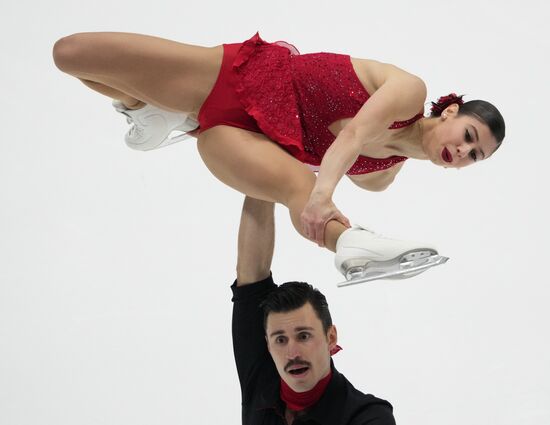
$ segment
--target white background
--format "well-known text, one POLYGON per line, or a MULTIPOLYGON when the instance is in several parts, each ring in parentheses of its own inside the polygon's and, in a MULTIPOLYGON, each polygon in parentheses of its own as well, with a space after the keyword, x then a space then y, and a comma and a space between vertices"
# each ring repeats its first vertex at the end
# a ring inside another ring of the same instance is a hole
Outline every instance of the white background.
POLYGON ((457 171, 440 169, 427 162, 409 160, 392 187, 384 193, 369 193, 342 181, 335 196, 336 203, 349 218, 387 235, 432 241, 451 262, 403 283, 382 282, 340 289, 334 285, 342 279, 332 265, 333 255, 300 238, 291 227, 285 208, 277 208, 277 243, 273 269, 276 280, 308 280, 326 293, 344 350, 335 357, 336 366, 360 389, 392 401, 398 424, 550 424, 548 226, 548 120, 550 35, 547 2, 531 0, 510 4, 500 1, 364 1, 194 2, 128 0, 83 2, 56 0, 45 2, 4 2, 0 19, 1 74, 0 205, 0 425, 240 424, 240 396, 232 355, 230 335, 230 284, 234 278, 237 230, 243 196, 215 180, 200 161, 194 140, 144 154, 127 149, 122 139, 127 125, 112 109, 108 100, 55 68, 50 51, 57 38, 81 31, 123 31, 144 33, 206 46, 246 40, 258 30, 266 41, 288 40, 303 52, 332 51, 393 63, 422 77, 427 82, 430 100, 453 91, 495 102, 507 121, 507 136, 501 149, 485 163, 457 171))

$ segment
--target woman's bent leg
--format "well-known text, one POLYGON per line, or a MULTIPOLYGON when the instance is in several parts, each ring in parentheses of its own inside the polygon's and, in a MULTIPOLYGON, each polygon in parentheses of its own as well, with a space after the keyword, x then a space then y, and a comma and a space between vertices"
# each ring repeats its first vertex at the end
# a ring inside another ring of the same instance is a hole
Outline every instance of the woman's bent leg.
POLYGON ((80 81, 88 87, 95 91, 111 98, 116 99, 122 102, 124 106, 130 109, 138 109, 144 106, 144 102, 130 96, 125 93, 103 84, 87 80, 80 79, 80 81))
POLYGON ((79 33, 61 39, 54 45, 53 54, 56 65, 63 71, 80 79, 101 84, 140 101, 168 110, 196 114, 211 90, 217 78, 223 55, 223 46, 208 48, 189 45, 156 37, 126 33, 79 33))
MULTIPOLYGON (((203 132, 199 135, 198 146, 199 152, 203 160, 213 175, 226 184, 247 195, 259 199, 280 203, 288 207, 293 225, 300 234, 305 237, 301 227, 300 216, 303 209, 308 200, 315 181, 315 175, 307 166, 291 156, 275 143, 262 134, 226 126, 217 126, 203 132)), ((325 244, 328 249, 335 251, 336 241, 340 235, 346 228, 339 222, 332 220, 327 225, 325 231, 325 244)))

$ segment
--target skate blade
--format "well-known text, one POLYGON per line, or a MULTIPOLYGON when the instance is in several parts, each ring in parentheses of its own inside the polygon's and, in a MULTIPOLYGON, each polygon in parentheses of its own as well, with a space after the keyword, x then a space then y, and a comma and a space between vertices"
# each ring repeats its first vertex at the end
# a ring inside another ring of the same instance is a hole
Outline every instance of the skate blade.
POLYGON ((179 142, 192 138, 192 137, 194 137, 187 133, 182 133, 182 131, 180 130, 173 130, 168 137, 163 140, 159 145, 145 149, 148 150, 152 150, 162 148, 173 144, 179 142))
POLYGON ((338 283, 336 287, 343 287, 372 281, 382 279, 403 279, 411 277, 423 272, 430 268, 446 263, 449 258, 435 254, 426 257, 417 259, 407 260, 407 256, 403 256, 399 262, 376 264, 371 263, 364 267, 356 267, 346 272, 347 281, 338 283))
POLYGON ((165 140, 159 147, 162 147, 178 142, 188 139, 192 137, 189 133, 194 131, 198 129, 199 127, 198 123, 189 119, 179 126, 175 128, 171 132, 165 140))
POLYGON ((157 147, 162 147, 166 146, 191 138, 192 136, 187 133, 181 133, 181 131, 174 131, 157 147))

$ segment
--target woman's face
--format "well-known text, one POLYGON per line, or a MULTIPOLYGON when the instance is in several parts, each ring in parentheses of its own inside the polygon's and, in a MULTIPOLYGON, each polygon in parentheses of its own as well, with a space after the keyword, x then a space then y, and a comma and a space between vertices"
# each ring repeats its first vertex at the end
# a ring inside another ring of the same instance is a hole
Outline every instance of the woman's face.
POLYGON ((491 156, 497 147, 497 143, 488 126, 474 117, 466 115, 458 115, 458 105, 454 104, 445 109, 439 118, 432 137, 427 141, 426 150, 430 160, 437 165, 450 168, 461 168, 486 159, 491 156))

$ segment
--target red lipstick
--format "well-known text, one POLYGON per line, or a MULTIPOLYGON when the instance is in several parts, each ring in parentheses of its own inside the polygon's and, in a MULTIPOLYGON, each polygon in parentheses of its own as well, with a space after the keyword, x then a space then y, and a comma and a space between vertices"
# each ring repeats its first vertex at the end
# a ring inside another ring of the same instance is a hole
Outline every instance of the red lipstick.
POLYGON ((446 147, 442 150, 441 156, 444 162, 451 163, 453 159, 453 158, 451 154, 446 147))

